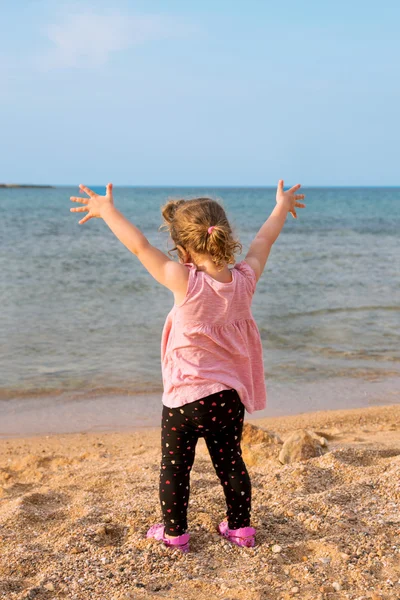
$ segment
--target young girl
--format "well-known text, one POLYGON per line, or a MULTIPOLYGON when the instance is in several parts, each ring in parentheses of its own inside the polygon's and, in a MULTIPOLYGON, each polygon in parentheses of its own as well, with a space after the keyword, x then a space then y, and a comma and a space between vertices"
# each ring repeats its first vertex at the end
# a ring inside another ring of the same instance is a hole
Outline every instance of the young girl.
POLYGON ((251 547, 255 545, 256 530, 250 526, 251 498, 251 484, 240 447, 245 408, 249 414, 266 407, 266 395, 261 338, 251 311, 252 298, 272 247, 284 225, 288 211, 297 219, 295 207, 306 207, 300 201, 304 194, 296 194, 299 184, 284 192, 284 181, 279 180, 275 208, 254 239, 244 260, 229 268, 235 261, 234 254, 242 248, 235 238, 222 206, 210 198, 170 201, 162 208, 162 215, 179 257, 179 262, 170 259, 163 252, 151 245, 147 239, 114 205, 111 183, 106 186, 106 196, 100 196, 85 186, 79 186, 90 198, 71 197, 72 201, 84 204, 70 211, 89 213, 78 223, 82 224, 94 217, 102 218, 122 243, 136 256, 155 279, 173 292, 175 303, 167 318, 162 332, 161 351, 163 386, 161 432, 162 456, 159 483, 159 491, 163 523, 153 524, 146 536, 162 540, 165 545, 188 552, 190 535, 187 531, 187 513, 190 489, 190 472, 194 462, 196 445, 199 437, 204 437, 217 475, 223 488, 227 506, 226 519, 219 524, 217 531, 234 544, 251 547))

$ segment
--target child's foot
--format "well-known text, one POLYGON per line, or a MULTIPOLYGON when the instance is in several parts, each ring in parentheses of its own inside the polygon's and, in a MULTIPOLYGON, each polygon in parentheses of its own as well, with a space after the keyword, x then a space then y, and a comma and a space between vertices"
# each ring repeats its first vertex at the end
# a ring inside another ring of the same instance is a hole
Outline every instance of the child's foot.
POLYGON ((255 547, 255 536, 256 532, 255 528, 251 527, 246 527, 235 529, 229 529, 228 522, 224 519, 217 528, 218 533, 227 539, 231 542, 239 546, 250 547, 255 547))
POLYGON ((180 550, 185 553, 189 551, 189 544, 190 534, 188 533, 182 534, 178 536, 169 536, 163 532, 165 528, 163 524, 159 523, 151 526, 147 533, 147 538, 154 538, 158 540, 162 540, 166 546, 176 548, 180 550))

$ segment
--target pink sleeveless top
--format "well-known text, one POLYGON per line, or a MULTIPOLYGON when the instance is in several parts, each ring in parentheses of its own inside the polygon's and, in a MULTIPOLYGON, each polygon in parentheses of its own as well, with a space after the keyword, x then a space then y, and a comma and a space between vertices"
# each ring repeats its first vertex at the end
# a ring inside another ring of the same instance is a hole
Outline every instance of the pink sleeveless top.
POLYGON ((182 303, 174 306, 167 316, 162 333, 161 348, 161 360, 164 391, 161 402, 169 408, 179 407, 225 389, 236 389, 248 413, 265 409, 267 396, 264 373, 262 344, 259 331, 251 311, 251 304, 256 285, 256 275, 248 263, 241 261, 231 269, 233 280, 227 284, 219 282, 203 271, 198 271, 193 263, 184 264, 190 269, 186 296, 182 303))

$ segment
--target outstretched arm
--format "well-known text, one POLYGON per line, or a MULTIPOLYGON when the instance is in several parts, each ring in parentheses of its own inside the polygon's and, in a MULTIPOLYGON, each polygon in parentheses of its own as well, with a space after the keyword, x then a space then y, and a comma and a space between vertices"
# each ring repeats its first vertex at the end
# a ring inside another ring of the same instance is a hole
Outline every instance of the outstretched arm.
POLYGON ((284 193, 283 189, 284 183, 281 179, 278 184, 276 199, 277 204, 267 220, 260 229, 250 246, 249 250, 245 258, 246 262, 252 267, 256 275, 257 282, 260 277, 265 267, 266 262, 273 244, 279 236, 285 222, 288 212, 290 212, 294 218, 298 218, 294 207, 302 208, 306 205, 297 201, 305 198, 304 194, 294 194, 301 187, 300 183, 294 186, 284 193))
POLYGON ((106 196, 101 196, 83 185, 79 186, 81 190, 87 194, 90 198, 70 197, 71 201, 83 203, 83 207, 69 209, 75 212, 90 211, 78 224, 82 224, 91 218, 98 217, 104 220, 116 236, 131 252, 135 254, 152 276, 160 283, 175 293, 181 294, 185 292, 187 286, 188 272, 186 267, 168 258, 163 252, 151 245, 143 233, 124 216, 115 206, 113 200, 112 185, 110 182, 106 188, 106 196))

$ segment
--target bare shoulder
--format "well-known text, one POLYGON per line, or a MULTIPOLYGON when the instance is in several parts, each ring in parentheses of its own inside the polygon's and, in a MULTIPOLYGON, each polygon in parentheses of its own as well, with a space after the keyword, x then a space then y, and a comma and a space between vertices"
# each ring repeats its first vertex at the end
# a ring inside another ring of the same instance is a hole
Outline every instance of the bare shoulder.
POLYGON ((185 287, 188 280, 189 272, 189 267, 177 262, 166 256, 166 254, 149 243, 146 243, 137 255, 138 258, 151 275, 161 284, 170 289, 173 293, 178 292, 185 287))
POLYGON ((256 281, 258 281, 261 275, 261 269, 259 260, 255 257, 252 256, 248 254, 242 262, 244 262, 253 270, 256 277, 256 281))
POLYGON ((170 260, 165 266, 165 284, 174 294, 176 303, 180 304, 180 299, 183 300, 186 294, 190 270, 189 266, 170 260))

